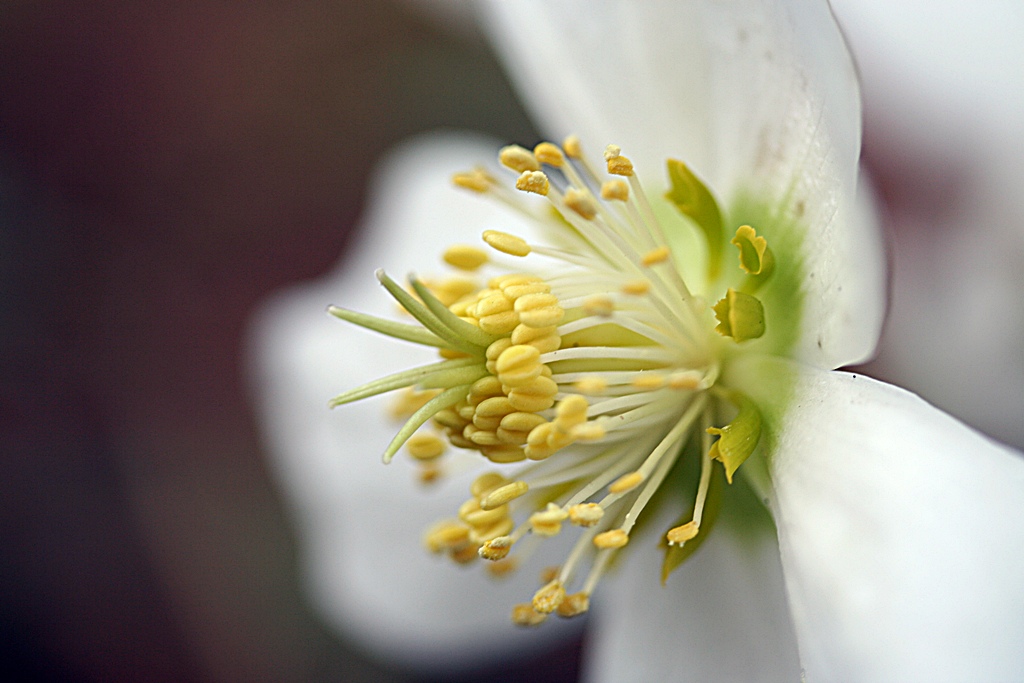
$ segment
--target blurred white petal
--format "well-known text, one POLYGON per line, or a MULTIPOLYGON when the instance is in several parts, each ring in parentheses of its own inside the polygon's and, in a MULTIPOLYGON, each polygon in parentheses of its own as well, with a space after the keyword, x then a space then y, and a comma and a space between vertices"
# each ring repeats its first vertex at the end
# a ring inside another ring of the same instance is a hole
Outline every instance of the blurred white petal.
POLYGON ((538 581, 533 572, 518 574, 508 581, 491 581, 479 567, 464 570, 426 552, 421 540, 424 529, 435 520, 452 516, 453 503, 466 495, 468 478, 456 476, 432 489, 417 484, 415 471, 399 459, 388 468, 379 457, 398 427, 386 417, 387 398, 362 401, 330 412, 326 401, 341 390, 400 369, 436 360, 436 351, 396 342, 327 316, 324 305, 333 301, 357 310, 391 317, 395 305, 372 274, 383 263, 398 277, 416 267, 429 268, 435 253, 424 253, 424 244, 473 243, 488 224, 514 222, 495 203, 479 200, 450 186, 450 176, 494 155, 495 144, 468 137, 438 136, 411 142, 392 152, 372 190, 373 203, 356 243, 336 271, 320 281, 286 290, 267 303, 257 318, 252 336, 258 406, 273 462, 295 514, 314 605, 349 638, 389 660, 449 670, 502 654, 508 655, 556 635, 511 629, 508 609, 495 593, 531 595, 538 581))
MULTIPOLYGON (((776 359, 763 361, 761 371, 792 376, 794 397, 784 415, 768 415, 775 440, 771 465, 774 493, 773 507, 778 528, 784 571, 803 664, 811 681, 1014 680, 1024 669, 1024 590, 1024 456, 988 440, 910 393, 863 376, 818 370, 776 359)), ((751 383, 753 398, 770 402, 771 383, 751 383)))

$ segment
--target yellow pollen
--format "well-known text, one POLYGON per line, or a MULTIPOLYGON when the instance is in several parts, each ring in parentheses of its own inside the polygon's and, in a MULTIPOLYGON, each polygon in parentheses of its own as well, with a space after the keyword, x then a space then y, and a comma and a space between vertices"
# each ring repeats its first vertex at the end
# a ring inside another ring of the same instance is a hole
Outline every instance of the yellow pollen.
POLYGON ((613 175, 628 176, 633 176, 633 166, 631 161, 626 157, 621 155, 621 149, 615 145, 608 145, 605 151, 604 155, 607 165, 608 173, 613 175))
POLYGON ((646 294, 650 289, 650 283, 646 280, 634 280, 624 284, 621 288, 622 292, 629 295, 635 295, 637 296, 646 294))
POLYGON ((586 420, 586 416, 589 405, 585 397, 577 394, 573 394, 565 397, 558 405, 556 409, 556 418, 555 423, 558 428, 566 432, 573 427, 582 423, 586 420))
POLYGON ((481 319, 485 317, 512 310, 514 303, 499 291, 486 297, 479 301, 473 306, 471 311, 474 316, 481 319))
POLYGON ((489 493, 480 502, 480 507, 484 510, 491 510, 506 504, 511 501, 525 494, 528 490, 528 484, 523 481, 516 481, 500 487, 489 493))
POLYGON ((466 545, 449 551, 449 557, 455 562, 461 564, 467 564, 476 560, 478 557, 476 549, 471 543, 466 545))
POLYGON ((550 285, 543 282, 536 282, 532 283, 516 284, 503 285, 501 288, 502 293, 510 299, 515 300, 522 296, 530 294, 536 294, 549 293, 551 289, 550 285))
POLYGON ((556 383, 548 377, 542 375, 511 388, 508 397, 510 402, 517 410, 525 412, 537 412, 551 407, 554 403, 558 388, 556 383))
POLYGON ((609 549, 620 548, 626 545, 629 541, 629 537, 627 533, 621 529, 614 529, 599 534, 594 537, 593 542, 595 546, 601 549, 609 549))
POLYGON ((524 171, 519 177, 516 182, 516 189, 525 192, 546 196, 550 190, 550 183, 548 177, 542 171, 524 171))
POLYGON ((447 249, 443 255, 443 260, 450 265, 461 270, 473 271, 478 269, 488 261, 488 254, 479 248, 467 245, 453 245, 447 249))
POLYGON ((673 545, 680 545, 696 537, 699 531, 699 526, 692 521, 669 530, 666 535, 667 541, 673 545))
POLYGON ((602 295, 594 295, 586 299, 583 303, 584 311, 589 315, 593 315, 603 317, 610 317, 614 311, 614 301, 609 297, 602 295))
POLYGON ((567 594, 556 610, 559 617, 570 618, 584 613, 589 610, 589 594, 584 592, 577 592, 579 593, 567 594))
POLYGON ((446 448, 445 442, 436 435, 428 433, 417 433, 410 437, 406 443, 406 447, 410 455, 415 459, 424 461, 435 459, 442 455, 446 448))
POLYGON ((546 423, 546 420, 541 416, 528 412, 513 412, 503 417, 500 424, 502 428, 510 431, 525 432, 529 432, 541 424, 546 423))
POLYGON ((547 142, 542 142, 535 146, 533 152, 536 158, 540 163, 549 165, 555 167, 560 167, 564 165, 565 161, 565 157, 561 149, 553 143, 547 142))
POLYGON ((504 166, 519 173, 539 171, 540 165, 532 152, 518 145, 510 145, 503 148, 499 151, 499 161, 504 166))
POLYGON ((566 192, 564 199, 566 206, 580 216, 587 220, 593 219, 597 214, 597 206, 593 198, 587 192, 573 188, 566 192))
POLYGON ((492 561, 500 560, 506 557, 514 544, 510 536, 500 536, 484 543, 478 550, 478 554, 481 558, 492 561))
POLYGON ((527 256, 531 251, 529 244, 523 239, 513 235, 498 231, 488 230, 483 233, 483 240, 490 246, 498 251, 512 256, 523 257, 527 256))
POLYGON ((574 387, 577 391, 583 394, 599 395, 606 391, 607 387, 607 382, 603 379, 599 377, 587 377, 575 382, 574 387))
POLYGON ((529 517, 529 521, 532 531, 539 535, 548 537, 557 535, 561 529, 561 523, 568 518, 568 513, 558 506, 549 502, 545 510, 534 513, 529 517))
MULTIPOLYGON (((514 521, 509 517, 505 517, 493 526, 488 528, 471 528, 469 538, 472 543, 481 544, 498 537, 506 535, 510 533, 514 527, 514 521)), ((475 548, 471 559, 476 559, 479 555, 475 548)))
POLYGON ((458 518, 474 529, 484 529, 490 527, 506 518, 509 511, 507 506, 499 506, 493 509, 486 510, 481 508, 480 501, 475 498, 470 498, 461 505, 458 510, 458 518))
POLYGON ((583 503, 571 506, 568 511, 570 522, 574 525, 584 527, 591 527, 597 524, 602 518, 604 514, 603 508, 598 503, 583 503))
POLYGON ((494 183, 494 179, 484 171, 480 169, 475 169, 469 172, 458 173, 452 176, 453 185, 479 193, 483 193, 489 190, 494 183))
POLYGON ((575 159, 580 159, 582 156, 582 151, 580 139, 575 135, 569 135, 563 140, 562 147, 568 157, 575 159))
POLYGON ((515 605, 512 610, 511 619, 514 624, 518 626, 529 627, 536 627, 543 623, 547 618, 547 614, 541 613, 534 609, 532 605, 523 603, 515 605))
POLYGON ((476 408, 475 416, 484 417, 496 417, 501 418, 516 411, 505 396, 488 398, 481 402, 476 408))
POLYGON ((666 262, 669 258, 670 252, 667 246, 661 246, 644 254, 642 258, 642 265, 650 267, 649 266, 666 262))
POLYGON ((618 179, 613 179, 602 184, 600 191, 601 197, 606 200, 613 201, 626 201, 629 197, 629 188, 626 182, 618 179))
POLYGON ((553 612, 564 599, 566 594, 562 583, 555 579, 544 586, 535 593, 532 603, 533 609, 540 613, 547 614, 553 612))
POLYGON ((616 494, 627 492, 637 487, 643 481, 644 477, 640 472, 634 471, 620 477, 608 487, 610 492, 616 494))
POLYGON ((662 388, 666 384, 666 380, 664 376, 660 374, 651 372, 639 372, 631 381, 631 386, 637 389, 644 390, 654 390, 662 388))

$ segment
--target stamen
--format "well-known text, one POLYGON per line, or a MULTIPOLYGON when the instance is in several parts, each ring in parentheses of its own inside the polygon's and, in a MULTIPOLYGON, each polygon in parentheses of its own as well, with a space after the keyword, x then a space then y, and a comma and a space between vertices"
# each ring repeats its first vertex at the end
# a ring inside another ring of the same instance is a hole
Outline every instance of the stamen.
POLYGON ((551 189, 550 181, 546 175, 540 171, 523 171, 522 175, 516 180, 516 188, 521 191, 546 196, 551 189))
POLYGON ((453 267, 468 271, 474 271, 478 269, 488 261, 488 257, 487 253, 476 247, 465 245, 454 245, 446 250, 443 256, 444 261, 453 267))
POLYGON ((498 251, 510 255, 520 257, 524 257, 531 253, 531 248, 526 241, 518 237, 500 231, 488 230, 483 233, 483 240, 490 246, 498 251))
POLYGON ((516 604, 512 611, 511 618, 513 623, 518 626, 529 627, 535 627, 540 625, 546 620, 548 615, 535 610, 531 604, 516 604))
POLYGON ((565 156, 562 151, 555 145, 549 142, 540 142, 533 150, 534 155, 540 163, 549 165, 560 169, 565 163, 565 156))
POLYGON ((425 433, 419 433, 412 436, 407 442, 406 447, 410 455, 417 460, 426 461, 435 459, 439 457, 444 453, 446 446, 444 442, 440 438, 433 434, 425 433))
POLYGON ((641 484, 644 478, 642 474, 638 472, 632 472, 621 477, 609 486, 609 491, 614 494, 620 494, 632 490, 641 484))
POLYGON ((648 252, 642 257, 642 265, 650 267, 649 266, 666 262, 670 256, 670 252, 667 246, 661 246, 648 252))
POLYGON ((532 603, 533 609, 540 613, 545 614, 553 612, 561 603, 565 598, 566 592, 561 582, 556 579, 545 585, 535 593, 532 603))
POLYGON ((600 549, 615 549, 623 547, 629 542, 629 537, 627 533, 621 529, 614 529, 596 535, 593 540, 593 544, 600 549))
POLYGON ((479 193, 485 193, 494 186, 496 180, 483 170, 479 168, 469 172, 458 173, 452 176, 452 181, 456 186, 479 193))
POLYGON ((623 180, 613 179, 602 184, 600 192, 601 197, 606 200, 624 202, 628 200, 629 196, 629 186, 623 180))
POLYGON ((516 481, 500 487, 489 493, 480 501, 480 507, 484 510, 491 510, 506 504, 511 501, 525 494, 529 487, 527 483, 522 481, 516 481))
POLYGON ((568 511, 570 522, 575 525, 583 527, 591 527, 597 524, 602 518, 604 514, 604 509, 599 505, 595 503, 584 503, 571 506, 568 511))
POLYGON ((540 170, 540 165, 532 152, 518 145, 510 145, 503 148, 499 151, 499 160, 502 165, 518 173, 535 172, 540 170))

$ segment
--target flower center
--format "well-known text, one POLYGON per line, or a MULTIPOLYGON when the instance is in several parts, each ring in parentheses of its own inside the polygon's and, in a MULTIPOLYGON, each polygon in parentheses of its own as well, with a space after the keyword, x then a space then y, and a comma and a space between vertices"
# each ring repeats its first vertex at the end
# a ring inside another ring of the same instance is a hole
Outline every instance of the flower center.
POLYGON ((500 271, 482 286, 466 275, 429 282, 410 279, 410 292, 379 270, 380 283, 419 324, 398 323, 334 307, 329 310, 338 317, 397 338, 438 348, 443 361, 373 381, 332 399, 332 406, 405 387, 396 412, 407 419, 383 455, 388 462, 404 444, 427 482, 440 475, 439 459, 449 445, 477 452, 499 468, 528 460, 511 476, 493 470, 478 477, 455 518, 437 523, 426 534, 426 546, 461 562, 488 559, 495 574, 512 569, 541 538, 560 534, 564 523, 582 528, 572 553, 529 602, 513 609, 513 621, 527 626, 539 623, 552 612, 569 617, 586 611, 592 593, 614 554, 627 545, 641 514, 685 451, 701 459, 691 512, 666 534, 665 575, 702 541, 705 504, 713 492, 714 460, 722 462, 728 482, 759 443, 761 416, 749 399, 719 381, 722 368, 744 343, 765 335, 765 313, 756 293, 774 271, 774 254, 751 226, 739 226, 731 242, 739 251, 739 269, 726 267, 723 215, 713 194, 682 162, 669 161, 669 202, 704 240, 703 260, 679 251, 635 174, 632 163, 616 146, 607 147, 600 175, 572 136, 560 147, 545 141, 531 151, 514 145, 500 150, 500 163, 517 174, 513 191, 482 169, 454 176, 455 185, 498 199, 534 220, 544 236, 536 241, 489 229, 482 237, 498 256, 477 247, 456 244, 444 253, 446 263, 471 275, 486 266, 500 271), (538 260, 531 269, 518 268, 511 259, 538 260), (718 290, 713 307, 706 302, 718 290))

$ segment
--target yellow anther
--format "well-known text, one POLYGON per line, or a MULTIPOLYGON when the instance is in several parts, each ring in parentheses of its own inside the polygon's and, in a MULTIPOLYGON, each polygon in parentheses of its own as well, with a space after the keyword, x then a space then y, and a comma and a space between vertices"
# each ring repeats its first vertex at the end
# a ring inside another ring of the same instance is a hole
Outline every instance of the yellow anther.
POLYGON ((614 529, 596 535, 593 540, 594 545, 601 549, 607 549, 620 548, 626 545, 629 541, 629 537, 627 533, 621 529, 614 529))
POLYGON ((528 294, 549 293, 551 289, 549 284, 540 282, 503 286, 502 291, 508 298, 515 300, 520 297, 528 294))
POLYGON ((654 390, 662 388, 666 383, 666 379, 662 374, 651 372, 639 372, 631 381, 631 386, 640 390, 654 390))
POLYGON ((496 445, 499 443, 505 443, 497 436, 496 431, 500 425, 501 416, 483 416, 475 414, 472 421, 473 425, 479 430, 489 432, 494 435, 490 437, 485 441, 481 442, 475 442, 479 445, 496 445))
POLYGON ((546 423, 546 420, 542 417, 533 413, 523 412, 514 412, 504 416, 500 423, 502 428, 509 431, 524 432, 529 433, 538 426, 546 423))
POLYGON ((587 377, 577 381, 574 385, 575 389, 581 393, 594 395, 603 393, 607 388, 607 382, 603 379, 599 377, 587 377))
POLYGON ((527 457, 523 449, 516 445, 502 443, 492 446, 480 446, 479 450, 487 459, 496 464, 506 464, 523 461, 527 457))
POLYGON ((470 491, 473 496, 477 498, 481 498, 508 482, 507 478, 496 472, 488 472, 477 477, 472 483, 470 487, 470 491))
MULTIPOLYGON (((496 362, 503 352, 513 345, 510 339, 506 337, 497 340, 488 346, 485 352, 485 356, 488 361, 496 362)), ((488 365, 488 370, 493 373, 496 371, 488 365)), ((499 391, 500 389, 500 383, 498 383, 499 391)))
POLYGON ((462 546, 469 542, 469 527, 454 520, 443 520, 431 526, 424 535, 424 545, 432 552, 436 553, 462 546))
MULTIPOLYGON (((565 312, 560 305, 552 305, 525 310, 519 313, 519 319, 521 323, 530 327, 540 328, 554 326, 562 322, 565 316, 565 312)), ((544 295, 528 295, 531 296, 546 296, 544 295)), ((526 297, 521 297, 517 302, 526 297)))
POLYGON ((518 297, 514 303, 514 310, 520 314, 541 309, 559 305, 557 297, 549 293, 535 293, 518 297))
POLYGON ((601 197, 606 200, 621 201, 626 201, 629 197, 629 187, 627 183, 618 179, 613 179, 602 184, 600 191, 601 197))
POLYGON ((565 590, 561 582, 555 579, 544 586, 535 593, 532 602, 533 609, 540 613, 545 614, 553 612, 565 598, 565 590))
POLYGON ((557 427, 566 432, 574 426, 581 424, 585 421, 589 404, 584 396, 576 394, 572 394, 561 400, 556 408, 556 418, 555 422, 557 427))
POLYGON ((564 165, 565 161, 565 157, 561 149, 555 144, 548 142, 542 142, 535 146, 533 153, 535 157, 540 163, 549 165, 555 167, 560 167, 564 165))
POLYGON ((436 390, 418 390, 411 388, 407 388, 398 395, 390 407, 389 412, 391 416, 396 419, 407 419, 420 408, 440 392, 436 390))
POLYGON ((513 388, 523 386, 541 375, 542 365, 539 360, 540 354, 535 347, 527 345, 513 345, 504 350, 498 358, 496 364, 498 378, 503 384, 513 388))
POLYGON ((580 140, 577 135, 570 135, 563 140, 562 147, 565 153, 569 158, 578 159, 582 157, 582 152, 580 140))
POLYGON ((559 617, 570 618, 584 613, 589 610, 589 594, 582 592, 571 594, 567 594, 556 610, 559 617))
POLYGON ((487 563, 486 568, 488 573, 495 578, 503 578, 512 573, 518 568, 518 561, 514 558, 508 557, 503 559, 487 563))
POLYGON ((586 299, 583 303, 584 311, 589 315, 608 317, 612 315, 615 309, 614 302, 611 298, 603 295, 594 295, 586 299))
POLYGON ((503 312, 513 310, 513 302, 503 294, 501 292, 497 292, 479 301, 475 306, 474 314, 477 318, 481 318, 503 312))
POLYGON ((477 549, 472 542, 458 548, 449 550, 449 557, 455 562, 461 564, 468 564, 478 559, 477 549))
POLYGON ((509 511, 508 506, 500 506, 491 510, 485 510, 481 509, 479 501, 475 498, 470 498, 461 505, 458 510, 458 518, 473 528, 482 529, 489 528, 507 517, 509 511))
POLYGON ((540 171, 524 171, 516 181, 516 189, 525 192, 546 196, 550 190, 550 182, 546 174, 540 171))
POLYGON ((440 468, 428 463, 424 463, 421 467, 418 473, 418 478, 420 483, 425 485, 434 484, 442 475, 442 470, 440 468))
POLYGON ((466 426, 463 431, 463 436, 476 446, 495 446, 502 443, 497 437, 496 432, 478 427, 474 424, 466 426))
MULTIPOLYGON (((469 533, 469 539, 471 543, 482 544, 495 538, 509 534, 515 526, 514 522, 511 517, 506 517, 501 520, 491 527, 485 528, 472 528, 469 533)), ((474 560, 477 555, 474 551, 474 560)))
POLYGON ((515 410, 506 397, 494 397, 486 399, 476 406, 476 416, 485 417, 497 417, 501 418, 511 413, 515 412, 515 410))
POLYGON ((450 306, 477 290, 477 284, 473 279, 466 277, 453 276, 440 280, 431 287, 437 297, 444 303, 450 306))
POLYGON ((666 262, 670 256, 670 249, 666 246, 661 246, 650 251, 643 255, 641 262, 643 266, 650 266, 666 262))
POLYGON ((533 513, 529 518, 531 529, 536 534, 549 537, 557 535, 561 529, 561 523, 568 518, 568 513, 554 503, 548 503, 545 510, 533 513))
POLYGON ((629 176, 633 176, 633 166, 631 161, 626 157, 621 155, 621 149, 615 145, 608 145, 605 151, 604 155, 607 165, 608 173, 614 175, 629 176))
POLYGON ((528 344, 536 347, 541 354, 550 352, 558 349, 561 343, 561 339, 557 332, 557 326, 552 326, 536 328, 521 324, 513 330, 510 338, 512 343, 516 345, 528 344))
POLYGON ((504 395, 503 394, 500 381, 494 376, 488 376, 478 380, 472 384, 469 390, 467 400, 470 405, 475 407, 485 399, 504 395))
POLYGON ((542 374, 527 382, 511 388, 508 397, 510 402, 517 410, 525 412, 538 412, 551 407, 554 403, 558 388, 555 382, 542 374))
POLYGON ((672 545, 680 545, 696 537, 699 531, 699 526, 692 521, 669 530, 666 535, 668 543, 672 545))
POLYGON ((541 613, 535 610, 531 604, 516 604, 512 609, 511 619, 514 625, 525 627, 536 627, 543 623, 547 618, 547 614, 541 613))
POLYGON ((447 435, 449 440, 452 445, 458 448, 471 449, 476 448, 475 444, 469 441, 462 436, 463 427, 447 430, 447 435))
POLYGON ((650 282, 644 279, 630 281, 622 285, 621 290, 625 294, 638 296, 646 294, 650 289, 650 282))
POLYGON ((415 459, 424 461, 435 459, 443 454, 446 448, 444 441, 436 435, 428 433, 417 433, 410 437, 406 443, 406 447, 410 455, 415 459))
POLYGON ((491 334, 500 335, 508 334, 520 324, 520 316, 512 310, 487 316, 480 319, 479 324, 480 328, 486 332, 491 334))
POLYGON ((570 430, 570 435, 574 440, 585 441, 596 441, 602 439, 606 436, 606 430, 599 424, 595 422, 585 422, 585 423, 573 426, 570 430))
POLYGON ((483 193, 489 190, 494 183, 494 179, 482 169, 475 169, 469 172, 458 173, 452 176, 453 185, 479 193, 483 193))
POLYGON ((471 405, 464 405, 460 403, 457 410, 459 417, 465 421, 465 424, 469 424, 475 414, 475 407, 471 405))
POLYGON ((567 191, 564 196, 564 200, 567 207, 580 216, 587 220, 593 219, 597 214, 597 205, 593 198, 588 192, 574 188, 567 191))
POLYGON ((700 386, 702 379, 701 374, 695 371, 682 371, 671 374, 669 380, 669 385, 672 389, 683 390, 695 390, 700 386))
POLYGON ((499 289, 503 291, 508 287, 514 286, 531 284, 544 282, 542 279, 536 276, 525 274, 508 274, 506 275, 496 276, 489 281, 489 286, 494 289, 499 289))
POLYGON ((551 423, 545 422, 532 429, 528 435, 527 446, 525 450, 527 457, 533 460, 541 460, 547 458, 556 450, 547 444, 548 438, 553 433, 554 425, 551 423))
POLYGON ((487 494, 480 502, 481 509, 486 510, 490 510, 501 506, 523 495, 528 491, 529 487, 527 483, 523 481, 515 481, 504 485, 487 494))
POLYGON ((531 249, 528 243, 521 238, 499 231, 489 230, 484 232, 482 236, 484 241, 490 246, 500 252, 510 255, 520 257, 525 257, 530 253, 531 249))
POLYGON ((584 527, 591 527, 597 524, 602 518, 604 514, 603 508, 598 503, 582 503, 571 506, 568 511, 570 522, 574 525, 584 527))
POLYGON ((499 161, 504 166, 519 173, 535 171, 539 171, 540 165, 532 152, 518 145, 510 145, 503 148, 499 151, 499 161))
POLYGON ((609 491, 614 494, 625 493, 637 487, 643 480, 643 476, 640 472, 634 471, 620 477, 609 486, 609 491))
POLYGON ((478 269, 488 261, 488 254, 481 249, 477 247, 466 245, 453 245, 446 250, 443 255, 443 260, 453 267, 468 271, 473 271, 478 269))
POLYGON ((509 553, 513 544, 512 538, 508 536, 499 536, 483 544, 478 550, 478 554, 481 558, 492 561, 500 560, 506 557, 509 553))

